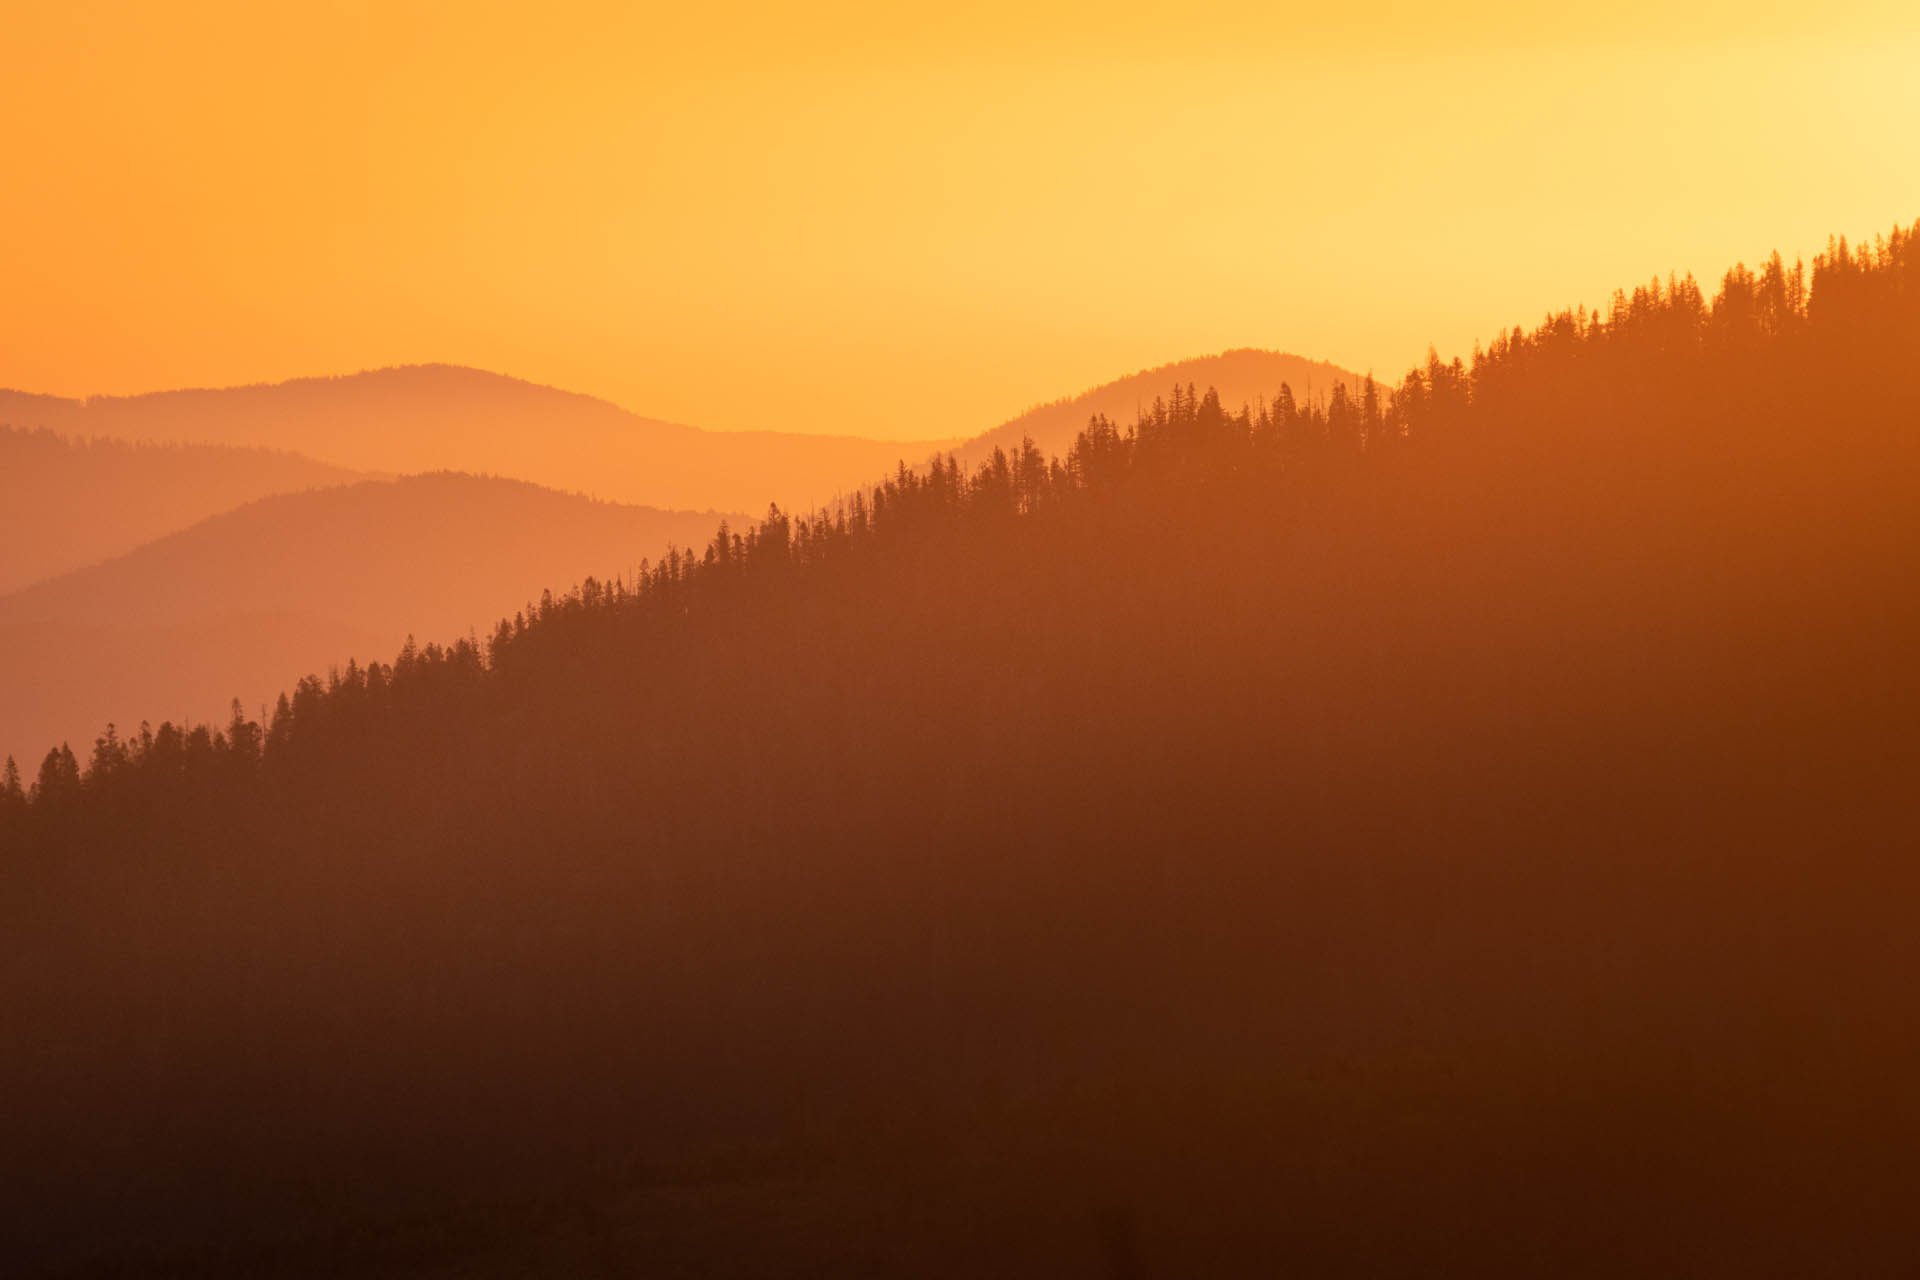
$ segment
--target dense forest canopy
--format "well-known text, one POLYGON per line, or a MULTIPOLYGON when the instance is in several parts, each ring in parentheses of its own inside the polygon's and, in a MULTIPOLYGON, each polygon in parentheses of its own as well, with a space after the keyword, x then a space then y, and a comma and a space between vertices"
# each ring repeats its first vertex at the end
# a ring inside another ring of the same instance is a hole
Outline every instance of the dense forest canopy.
MULTIPOLYGON (((1129 425, 1096 418, 1058 458, 1031 447, 896 473, 824 511, 769 514, 612 582, 588 580, 470 640, 428 644, 301 681, 263 722, 109 730, 82 753, 59 747, 0 785, 8 1018, 21 1035, 1 1066, 22 1245, 51 1260, 166 1258, 185 1270, 400 1266, 352 1225, 574 1187, 584 1199, 688 1177, 855 1187, 877 1208, 874 1270, 1055 1275, 1108 1260, 1165 1273, 1327 1274, 1470 1264, 1481 1273, 1870 1270, 1912 1257, 1913 1234, 1884 1193, 1919 1173, 1920 1117, 1906 1100, 1920 1051, 1908 1003, 1916 698, 1912 512, 1920 487, 1920 227, 1794 265, 1651 283, 1378 386, 1236 406, 1183 386, 1129 425)), ((841 1237, 802 1246, 844 1267, 841 1237)))

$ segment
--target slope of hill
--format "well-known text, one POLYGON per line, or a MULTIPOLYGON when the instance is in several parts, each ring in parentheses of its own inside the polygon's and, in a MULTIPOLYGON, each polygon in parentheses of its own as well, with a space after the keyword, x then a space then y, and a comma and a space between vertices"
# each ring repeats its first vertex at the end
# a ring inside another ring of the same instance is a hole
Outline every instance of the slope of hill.
POLYGON ((763 510, 771 500, 790 507, 824 503, 868 475, 886 473, 901 459, 917 460, 945 442, 894 442, 761 431, 714 431, 642 417, 603 400, 461 366, 422 365, 265 385, 74 400, 0 391, 0 422, 129 440, 211 443, 291 449, 339 466, 396 474, 451 470, 507 476, 611 500, 675 509, 763 510))
POLYGON ((1035 407, 952 450, 963 466, 974 467, 997 447, 1013 453, 1028 436, 1044 454, 1062 454, 1096 414, 1124 425, 1150 409, 1156 399, 1166 400, 1175 388, 1213 389, 1227 408, 1270 403, 1285 383, 1300 402, 1330 394, 1335 385, 1345 385, 1350 393, 1359 393, 1364 378, 1331 364, 1285 353, 1243 347, 1218 354, 1173 362, 1130 375, 1085 392, 1035 407))
POLYGON ((88 745, 107 722, 220 717, 234 695, 255 709, 304 673, 390 653, 411 633, 425 643, 488 628, 551 586, 633 573, 642 559, 658 557, 672 543, 695 546, 709 537, 722 516, 602 503, 516 481, 443 473, 275 496, 244 505, 108 561, 0 597, 0 669, 29 675, 0 685, 0 754, 21 754, 57 738, 88 745))
POLYGON ((150 445, 103 438, 73 439, 46 429, 32 430, 0 426, 0 594, 104 559, 228 509, 261 497, 363 479, 362 474, 279 450, 193 445, 150 445))
POLYGON ((268 720, 46 759, 26 796, 0 783, 0 990, 11 1050, 0 1057, 1 1200, 10 1259, 99 1263, 98 1275, 1903 1275, 1920 1239, 1898 1189, 1920 1176, 1920 1030, 1914 1018, 1920 603, 1911 590, 1920 382, 1874 376, 1920 352, 1920 226, 1858 253, 1837 245, 1812 271, 1731 272, 1713 299, 1683 280, 1411 372, 1384 410, 1336 390, 1324 404, 1237 415, 1212 396, 1174 397, 1127 433, 1091 429, 1071 444, 1072 463, 900 475, 817 520, 778 519, 655 566, 636 590, 558 598, 491 637, 306 683, 268 720))
POLYGON ((672 508, 762 510, 769 501, 800 510, 824 504, 871 478, 946 450, 971 467, 999 447, 1013 449, 1029 434, 1044 452, 1062 451, 1095 413, 1123 422, 1180 386, 1213 387, 1227 405, 1270 401, 1285 382, 1301 400, 1342 383, 1357 391, 1359 377, 1326 363, 1274 352, 1241 349, 1156 367, 1033 409, 974 438, 899 442, 761 431, 716 432, 639 416, 603 400, 474 369, 442 365, 413 366, 266 385, 76 400, 0 390, 0 422, 128 440, 291 449, 341 466, 400 475, 446 469, 504 475, 613 500, 672 508))

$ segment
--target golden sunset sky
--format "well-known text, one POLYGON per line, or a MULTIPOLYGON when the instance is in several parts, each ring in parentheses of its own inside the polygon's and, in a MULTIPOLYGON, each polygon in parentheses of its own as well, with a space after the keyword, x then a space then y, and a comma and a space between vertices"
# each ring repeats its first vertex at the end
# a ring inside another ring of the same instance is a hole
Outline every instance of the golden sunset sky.
POLYGON ((1525 4, 696 4, 129 4, 3 0, 6 197, 0 204, 0 385, 70 395, 251 382, 431 360, 470 364, 607 397, 642 413, 700 424, 923 437, 975 432, 1028 406, 1154 364, 1243 344, 1279 348, 1395 378, 1431 344, 1452 355, 1496 330, 1674 268, 1715 277, 1736 258, 1819 250, 1829 232, 1867 235, 1920 216, 1920 5, 1654 4, 1525 4))

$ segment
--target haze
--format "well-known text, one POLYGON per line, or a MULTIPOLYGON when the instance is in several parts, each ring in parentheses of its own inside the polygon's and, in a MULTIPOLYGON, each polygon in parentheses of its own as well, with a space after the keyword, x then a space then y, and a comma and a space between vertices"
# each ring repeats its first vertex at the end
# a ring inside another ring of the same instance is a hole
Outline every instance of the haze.
POLYGON ((678 422, 920 439, 969 434, 1037 402, 1171 359, 1246 345, 1301 352, 1394 379, 1429 347, 1459 352, 1508 324, 1674 268, 1716 275, 1730 245, 1816 251, 1833 228, 1888 226, 1920 204, 1920 19, 1904 4, 1850 6, 1843 21, 1802 6, 1616 4, 1591 17, 1536 16, 1532 6, 982 5, 939 15, 869 3, 815 6, 548 4, 531 24, 520 6, 331 4, 290 8, 205 4, 9 4, 1 98, 12 170, 34 176, 0 208, 0 260, 10 301, 0 318, 0 384, 69 396, 239 384, 432 360, 500 370, 678 422))

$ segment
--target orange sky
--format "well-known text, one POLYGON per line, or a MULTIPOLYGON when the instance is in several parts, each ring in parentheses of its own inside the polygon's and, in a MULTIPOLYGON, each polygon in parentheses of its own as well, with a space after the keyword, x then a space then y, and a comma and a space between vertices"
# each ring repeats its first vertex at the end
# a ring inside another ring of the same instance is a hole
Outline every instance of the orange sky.
POLYGON ((1395 377, 1431 343, 1452 354, 1493 331, 1674 267, 1715 275, 1734 257, 1818 249, 1828 232, 1871 233, 1920 216, 1920 14, 1912 4, 1781 5, 1615 2, 1572 18, 1527 4, 969 4, 699 4, 674 13, 636 4, 124 4, 1 0, 0 109, 10 183, 0 207, 0 385, 72 395, 254 381, 433 359, 471 364, 609 397, 639 412, 697 423, 923 437, 977 431, 1027 406, 1148 365, 1241 344, 1278 347, 1395 377))

